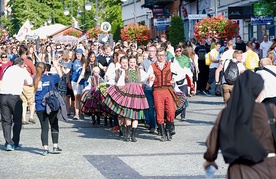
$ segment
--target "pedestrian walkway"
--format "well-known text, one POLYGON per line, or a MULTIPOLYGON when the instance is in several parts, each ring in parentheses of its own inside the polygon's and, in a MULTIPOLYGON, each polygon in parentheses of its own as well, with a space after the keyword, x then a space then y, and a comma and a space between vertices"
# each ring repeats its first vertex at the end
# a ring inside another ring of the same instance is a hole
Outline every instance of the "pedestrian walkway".
MULTIPOLYGON (((178 117, 175 122, 176 128, 176 135, 174 135, 172 141, 164 142, 159 141, 160 136, 153 134, 149 134, 142 124, 139 125, 136 143, 126 142, 116 134, 112 132, 112 128, 106 128, 102 125, 97 126, 93 126, 88 118, 78 121, 60 122, 60 136, 59 145, 63 150, 61 154, 51 154, 47 156, 41 156, 42 150, 40 139, 40 125, 36 117, 37 123, 24 126, 21 133, 22 150, 8 152, 4 150, 4 142, 2 129, 0 129, 0 156, 1 160, 0 165, 0 178, 58 178, 65 179, 76 178, 136 178, 188 178, 204 178, 204 172, 202 166, 204 161, 203 154, 206 149, 204 143, 218 113, 223 107, 223 102, 221 97, 195 96, 189 99, 189 106, 187 110, 187 121, 181 121, 178 117)), ((216 173, 216 178, 225 178, 227 167, 220 154, 217 161, 219 169, 216 173)), ((51 144, 48 148, 52 149, 51 144)), ((49 135, 49 143, 51 141, 49 135)))

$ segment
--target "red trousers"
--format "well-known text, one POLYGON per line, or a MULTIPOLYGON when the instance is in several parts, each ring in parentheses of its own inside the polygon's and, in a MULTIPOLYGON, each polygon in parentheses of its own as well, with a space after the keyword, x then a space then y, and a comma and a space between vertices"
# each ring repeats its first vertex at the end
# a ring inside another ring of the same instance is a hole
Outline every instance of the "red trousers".
POLYGON ((167 114, 166 119, 166 120, 170 122, 174 122, 176 108, 174 99, 173 98, 173 97, 168 89, 158 89, 153 91, 154 103, 154 105, 156 113, 157 123, 160 124, 164 124, 164 116, 165 110, 167 114))

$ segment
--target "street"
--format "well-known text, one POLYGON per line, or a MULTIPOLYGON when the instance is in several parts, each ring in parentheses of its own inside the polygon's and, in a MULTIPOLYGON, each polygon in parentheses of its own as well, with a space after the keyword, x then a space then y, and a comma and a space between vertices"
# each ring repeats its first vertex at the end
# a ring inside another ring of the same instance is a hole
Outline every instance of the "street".
MULTIPOLYGON (((148 133, 143 124, 139 124, 137 139, 136 143, 123 141, 125 140, 119 137, 117 133, 112 133, 112 128, 104 128, 102 119, 101 125, 93 126, 87 116, 84 120, 74 121, 71 119, 66 123, 60 121, 60 132, 59 145, 63 150, 61 154, 51 154, 47 156, 41 156, 42 150, 40 138, 40 125, 36 117, 37 124, 23 126, 21 133, 21 138, 22 150, 17 150, 9 152, 4 150, 4 142, 2 128, 0 138, 0 178, 60 178, 120 178, 188 178, 204 178, 204 171, 202 165, 204 161, 203 154, 206 149, 204 144, 218 113, 224 106, 222 98, 214 96, 210 97, 199 95, 189 98, 189 106, 187 109, 187 121, 180 121, 178 116, 175 121, 176 129, 176 135, 174 135, 172 141, 160 142, 159 140, 160 136, 148 133)), ((216 162, 220 169, 216 171, 215 178, 224 178, 227 171, 227 167, 222 158, 220 153, 216 162)), ((51 153, 52 149, 51 139, 49 133, 49 148, 51 153)))

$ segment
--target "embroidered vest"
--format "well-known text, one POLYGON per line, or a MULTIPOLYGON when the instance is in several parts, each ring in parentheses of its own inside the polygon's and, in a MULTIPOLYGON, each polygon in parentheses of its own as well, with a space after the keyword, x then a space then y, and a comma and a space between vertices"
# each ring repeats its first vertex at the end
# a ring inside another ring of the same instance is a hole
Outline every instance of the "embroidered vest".
POLYGON ((138 67, 136 67, 135 70, 131 70, 127 69, 125 73, 125 82, 127 83, 129 82, 140 83, 141 79, 140 71, 138 67))
POLYGON ((165 86, 169 87, 173 85, 171 83, 170 81, 172 80, 171 63, 172 62, 165 62, 163 69, 161 70, 158 65, 156 61, 155 63, 152 64, 153 71, 155 76, 155 81, 154 79, 153 87, 160 87, 165 86))

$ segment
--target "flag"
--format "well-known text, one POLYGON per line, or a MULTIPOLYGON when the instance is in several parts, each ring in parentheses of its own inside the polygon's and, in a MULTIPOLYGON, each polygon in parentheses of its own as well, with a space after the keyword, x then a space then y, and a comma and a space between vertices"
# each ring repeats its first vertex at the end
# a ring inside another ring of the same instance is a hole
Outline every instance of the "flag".
POLYGON ((26 21, 22 26, 18 32, 16 36, 16 38, 18 41, 22 41, 24 40, 26 35, 31 35, 31 25, 29 20, 26 20, 26 21))

